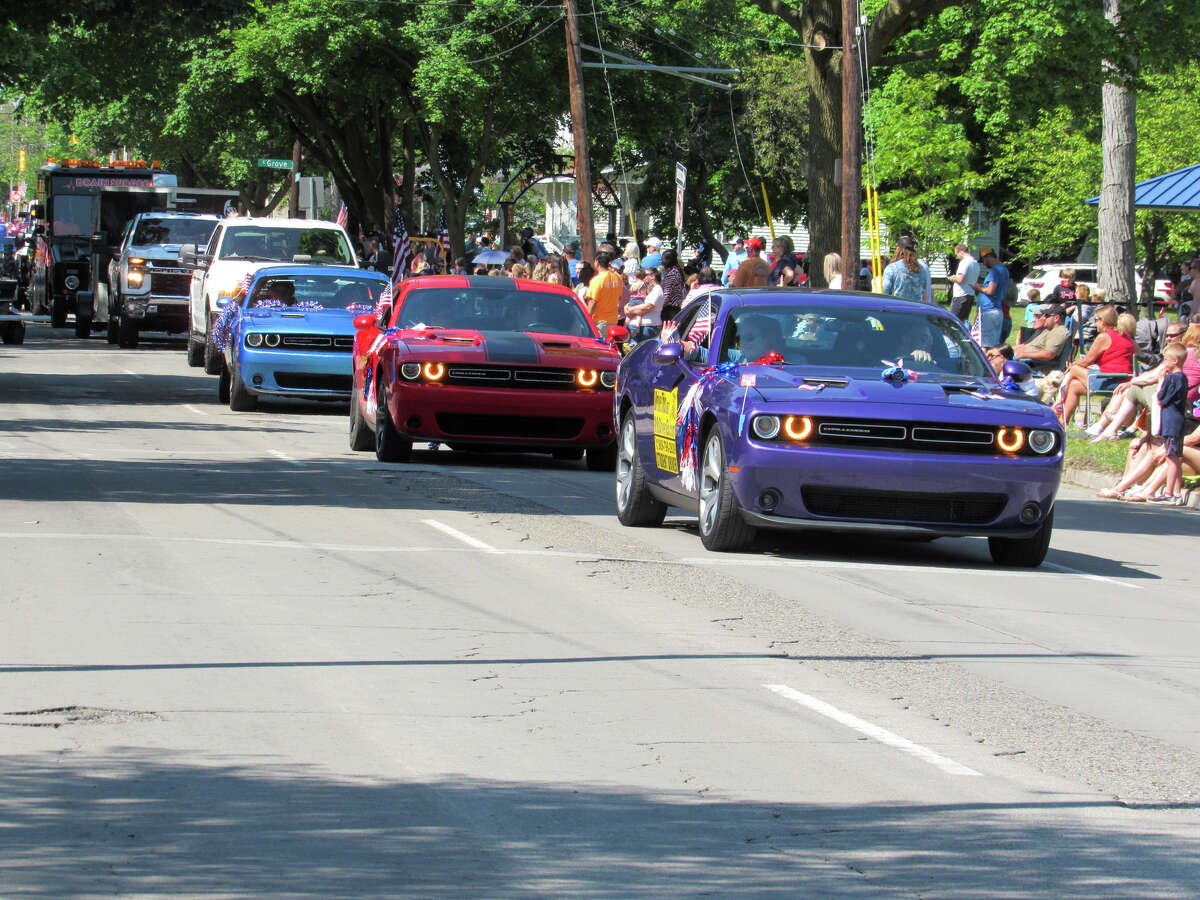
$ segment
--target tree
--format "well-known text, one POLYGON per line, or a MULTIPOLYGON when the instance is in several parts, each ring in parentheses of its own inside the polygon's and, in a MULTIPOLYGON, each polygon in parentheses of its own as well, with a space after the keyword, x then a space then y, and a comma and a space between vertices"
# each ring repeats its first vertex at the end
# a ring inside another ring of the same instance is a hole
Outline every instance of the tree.
MULTIPOLYGON (((1098 278, 1106 287, 1113 302, 1131 306, 1135 298, 1134 282, 1135 248, 1134 174, 1136 165, 1136 103, 1132 83, 1137 71, 1137 55, 1127 50, 1123 55, 1106 58, 1103 64, 1105 78, 1102 90, 1103 108, 1102 171, 1099 214, 1098 278)), ((1120 0, 1103 0, 1106 22, 1120 33, 1122 21, 1120 0)))

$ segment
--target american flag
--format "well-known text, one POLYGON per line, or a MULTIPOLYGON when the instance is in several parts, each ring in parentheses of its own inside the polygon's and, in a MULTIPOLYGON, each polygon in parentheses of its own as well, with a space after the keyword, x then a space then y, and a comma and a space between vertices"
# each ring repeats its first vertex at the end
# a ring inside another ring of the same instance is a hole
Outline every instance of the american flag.
POLYGON ((342 227, 346 227, 348 220, 348 210, 346 205, 343 201, 336 216, 335 223, 342 227))
POLYGON ((377 318, 383 316, 385 312, 392 305, 393 293, 393 286, 390 284, 382 290, 375 307, 375 313, 377 318))
POLYGON ((445 210, 444 206, 441 210, 438 238, 438 244, 440 249, 443 254, 449 255, 451 247, 451 242, 450 233, 447 226, 445 210))
POLYGON ((403 279, 410 256, 411 250, 409 239, 409 234, 398 204, 395 209, 395 215, 393 232, 394 252, 393 265, 391 279, 393 286, 403 279))
POLYGON ((711 331, 712 317, 712 299, 710 293, 704 310, 695 320, 685 339, 697 345, 707 339, 711 331))
POLYGON ((255 273, 252 271, 246 273, 241 283, 239 290, 240 294, 248 294, 251 286, 253 282, 255 273))
POLYGON ((977 311, 975 319, 972 324, 970 333, 973 340, 982 347, 982 311, 977 311))

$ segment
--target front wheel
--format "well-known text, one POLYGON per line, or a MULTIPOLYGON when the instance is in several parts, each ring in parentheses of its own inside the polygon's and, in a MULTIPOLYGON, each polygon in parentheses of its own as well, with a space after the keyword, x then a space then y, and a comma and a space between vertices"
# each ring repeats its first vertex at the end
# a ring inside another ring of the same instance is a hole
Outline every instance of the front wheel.
POLYGON ((119 319, 117 315, 114 311, 110 310, 106 328, 106 339, 108 344, 116 346, 119 342, 119 319))
POLYGON ((118 342, 121 348, 132 348, 136 347, 138 342, 139 332, 137 325, 133 322, 121 316, 119 323, 119 329, 118 342))
POLYGON ((223 360, 221 349, 217 347, 214 341, 209 340, 204 344, 203 355, 203 359, 205 372, 210 375, 219 375, 223 364, 223 360))
POLYGON ((18 345, 24 343, 25 333, 25 327, 24 323, 20 323, 6 327, 0 335, 4 344, 9 344, 18 345))
POLYGON ((1047 554, 1053 527, 1053 509, 1040 527, 1032 536, 1025 538, 1011 538, 989 537, 988 542, 989 550, 994 562, 1002 566, 1031 568, 1040 566, 1047 554))
POLYGON ((656 526, 661 524, 667 511, 667 505, 656 499, 649 492, 645 472, 641 464, 636 444, 636 430, 633 410, 629 409, 623 416, 617 447, 616 476, 616 498, 618 519, 623 525, 635 527, 656 526))
POLYGON ((412 443, 401 438, 394 425, 386 400, 386 392, 381 378, 376 382, 377 406, 375 436, 375 448, 376 456, 379 461, 392 463, 409 461, 412 454, 412 443))
POLYGON ((77 338, 89 338, 91 334, 92 317, 76 314, 74 326, 74 333, 77 338))
POLYGON ((223 367, 218 382, 218 401, 223 404, 227 404, 230 402, 231 388, 231 376, 228 367, 223 367))
POLYGON ((586 466, 588 470, 612 472, 616 466, 617 456, 617 445, 615 441, 605 448, 587 448, 586 453, 586 466))
POLYGON ((204 345, 199 343, 189 331, 187 342, 187 362, 190 367, 201 367, 204 363, 204 345))
POLYGON ((751 544, 755 536, 755 529, 743 519, 734 497, 719 428, 714 427, 710 432, 705 445, 699 480, 699 527, 702 543, 709 551, 724 552, 743 550, 751 544))
POLYGON ((66 326, 67 310, 67 301, 65 296, 57 296, 52 299, 50 306, 51 323, 53 328, 62 328, 66 326))
POLYGON ((374 438, 367 423, 362 416, 356 391, 352 395, 350 402, 349 421, 349 446, 352 451, 366 451, 372 449, 374 445, 374 438))
MULTIPOLYGON (((257 403, 257 398, 246 387, 241 377, 239 369, 235 366, 230 374, 229 406, 232 411, 242 412, 255 410, 257 403)), ((221 363, 223 368, 223 359, 221 363)))

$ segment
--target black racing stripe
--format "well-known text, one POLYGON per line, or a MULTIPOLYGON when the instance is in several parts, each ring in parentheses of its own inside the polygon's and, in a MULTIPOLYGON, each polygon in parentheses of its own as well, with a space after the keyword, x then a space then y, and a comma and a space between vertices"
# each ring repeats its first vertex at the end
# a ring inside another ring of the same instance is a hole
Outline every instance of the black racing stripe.
POLYGON ((525 333, 508 331, 481 331, 488 361, 498 363, 539 363, 540 359, 537 343, 525 333))

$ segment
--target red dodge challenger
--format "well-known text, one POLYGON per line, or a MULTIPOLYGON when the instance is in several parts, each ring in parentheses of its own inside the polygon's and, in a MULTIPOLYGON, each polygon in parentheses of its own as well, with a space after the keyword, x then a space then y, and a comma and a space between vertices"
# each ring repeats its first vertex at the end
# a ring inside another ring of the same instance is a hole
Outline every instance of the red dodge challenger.
POLYGON ((590 470, 611 470, 615 463, 613 397, 619 353, 599 337, 579 298, 564 286, 494 277, 425 276, 401 281, 390 306, 355 318, 354 385, 350 409, 350 445, 353 450, 374 449, 380 461, 399 462, 410 460, 413 442, 447 443, 452 449, 491 448, 549 452, 559 459, 578 459, 585 453, 590 470))

